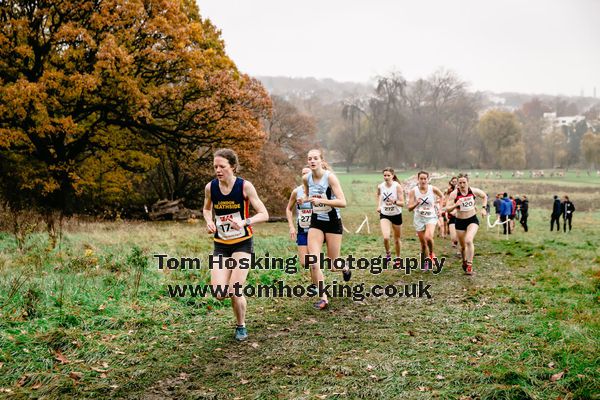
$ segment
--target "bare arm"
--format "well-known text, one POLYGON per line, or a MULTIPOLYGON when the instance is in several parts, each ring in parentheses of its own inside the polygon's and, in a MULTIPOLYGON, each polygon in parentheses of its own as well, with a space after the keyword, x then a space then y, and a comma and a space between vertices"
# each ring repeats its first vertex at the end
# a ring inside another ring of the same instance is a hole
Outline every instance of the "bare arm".
POLYGON ((302 200, 306 200, 308 201, 309 194, 308 179, 308 174, 304 175, 303 176, 303 184, 304 198, 302 199, 297 199, 298 201, 302 200))
POLYGON ((441 212, 442 206, 443 192, 438 188, 434 186, 432 188, 434 194, 437 198, 436 201, 438 206, 437 208, 438 212, 438 216, 441 212))
MULTIPOLYGON (((269 217, 268 211, 259 197, 254 186, 249 181, 245 181, 244 188, 245 195, 248 199, 253 208, 256 212, 256 214, 249 218, 252 225, 268 221, 269 217)), ((246 226, 246 221, 242 221, 242 226, 246 226)))
POLYGON ((296 204, 297 194, 295 189, 294 189, 291 194, 285 211, 291 235, 292 231, 295 233, 295 225, 293 215, 293 209, 295 208, 296 204))
POLYGON ((210 191, 210 181, 205 187, 205 196, 203 210, 203 216, 207 225, 207 229, 210 234, 216 232, 216 227, 212 215, 212 203, 210 191))
POLYGON ((376 206, 377 212, 380 212, 381 210, 380 204, 381 192, 379 185, 377 186, 376 199, 376 206))
POLYGON ((397 197, 398 199, 396 203, 397 206, 402 207, 404 206, 404 194, 402 186, 399 184, 398 183, 397 190, 397 197))
POLYGON ((487 213, 487 208, 486 210, 488 198, 486 193, 481 190, 476 188, 472 188, 472 191, 474 195, 482 198, 483 199, 482 210, 482 214, 484 217, 487 213))
POLYGON ((408 210, 412 212, 416 207, 417 205, 416 198, 415 194, 413 190, 410 190, 409 193, 409 197, 408 210))
POLYGON ((448 198, 446 205, 446 211, 450 213, 451 212, 455 209, 457 208, 456 200, 457 192, 455 189, 450 195, 448 198))

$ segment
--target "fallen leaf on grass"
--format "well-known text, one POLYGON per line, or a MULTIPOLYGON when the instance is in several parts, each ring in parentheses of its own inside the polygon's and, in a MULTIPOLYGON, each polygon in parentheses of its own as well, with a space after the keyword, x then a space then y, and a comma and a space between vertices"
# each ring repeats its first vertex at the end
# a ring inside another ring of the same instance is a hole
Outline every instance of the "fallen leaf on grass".
POLYGON ((327 398, 327 395, 315 395, 315 397, 322 400, 327 398))
POLYGON ((250 343, 250 346, 256 349, 257 348, 259 347, 259 344, 255 342, 251 342, 253 343, 250 343))
POLYGON ((431 389, 432 388, 421 386, 419 386, 418 389, 418 391, 422 392, 426 391, 430 391, 431 389))
POLYGON ((69 377, 76 381, 80 380, 83 376, 84 375, 80 372, 72 371, 69 373, 69 377))
POLYGON ((375 368, 371 365, 367 365, 366 369, 368 370, 366 371, 371 371, 375 368))
POLYGON ((109 371, 106 369, 102 369, 94 367, 91 367, 91 370, 99 373, 105 373, 109 371))
POLYGON ((41 386, 42 388, 42 383, 40 382, 38 382, 34 384, 31 388, 34 390, 36 390, 40 388, 41 386))
POLYGON ((554 362, 550 362, 548 365, 549 368, 554 368, 555 365, 554 362))
POLYGON ((16 385, 18 386, 16 387, 23 387, 27 382, 29 378, 29 375, 25 374, 19 380, 16 385))
POLYGON ((106 305, 105 304, 101 304, 98 308, 99 311, 101 311, 105 309, 106 307, 106 305))
POLYGON ((440 374, 436 375, 436 379, 440 380, 444 380, 446 378, 442 375, 438 375, 440 374))
POLYGON ((408 371, 404 370, 406 371, 403 371, 401 375, 403 376, 401 377, 406 377, 408 375, 408 371))
POLYGON ((561 372, 554 374, 550 377, 550 381, 553 382, 554 382, 560 379, 564 376, 565 371, 561 371, 561 372))
POLYGON ((239 382, 243 385, 247 384, 250 382, 247 380, 243 379, 239 382))
POLYGON ((69 364, 70 362, 62 353, 59 349, 55 353, 55 360, 59 361, 62 364, 69 364))

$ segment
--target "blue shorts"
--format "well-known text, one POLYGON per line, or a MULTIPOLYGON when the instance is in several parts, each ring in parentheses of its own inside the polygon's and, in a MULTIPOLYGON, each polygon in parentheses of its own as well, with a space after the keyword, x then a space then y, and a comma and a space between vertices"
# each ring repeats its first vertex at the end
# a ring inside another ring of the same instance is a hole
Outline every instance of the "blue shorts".
POLYGON ((296 242, 298 246, 307 246, 307 242, 308 234, 307 232, 301 232, 300 230, 297 234, 297 240, 296 242))

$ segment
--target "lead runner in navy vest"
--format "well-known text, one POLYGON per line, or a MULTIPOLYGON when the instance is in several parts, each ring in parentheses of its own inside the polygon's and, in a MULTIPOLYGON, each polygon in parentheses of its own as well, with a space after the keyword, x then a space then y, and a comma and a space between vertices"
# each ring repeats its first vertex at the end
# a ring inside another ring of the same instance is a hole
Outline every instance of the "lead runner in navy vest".
MULTIPOLYGON (((239 260, 248 259, 253 252, 252 225, 267 221, 269 217, 265 206, 258 196, 255 188, 250 182, 235 176, 239 164, 237 155, 232 149, 220 149, 214 153, 214 158, 213 162, 216 178, 205 186, 205 198, 203 210, 203 215, 207 225, 208 232, 214 234, 214 256, 222 256, 222 262, 219 267, 212 267, 211 272, 211 284, 215 290, 226 288, 232 300, 232 305, 237 324, 235 335, 236 340, 246 340, 248 335, 245 325, 245 318, 247 303, 245 296, 234 296, 234 286, 237 282, 244 287, 249 269, 239 267, 239 260), (230 269, 225 267, 229 258, 236 261, 237 267, 230 269), (249 204, 258 212, 250 218, 249 212, 249 204)), ((223 296, 216 295, 219 300, 224 300, 223 296)))

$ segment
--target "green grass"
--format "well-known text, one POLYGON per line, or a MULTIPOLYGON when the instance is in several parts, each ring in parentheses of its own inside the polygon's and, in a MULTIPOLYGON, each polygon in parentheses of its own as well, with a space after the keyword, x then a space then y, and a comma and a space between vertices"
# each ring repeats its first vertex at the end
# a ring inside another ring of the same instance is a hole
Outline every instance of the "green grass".
MULTIPOLYGON (((31 235, 24 254, 18 253, 13 237, 0 232, 0 396, 29 397, 251 399, 293 398, 512 399, 599 398, 600 388, 600 254, 598 247, 600 212, 575 212, 573 233, 548 232, 547 210, 540 208, 541 202, 532 205, 529 234, 520 229, 507 239, 482 225, 476 241, 476 276, 465 277, 447 240, 437 239, 438 256, 449 257, 442 274, 386 272, 377 275, 355 270, 353 281, 370 285, 401 284, 423 280, 432 285, 432 299, 333 299, 329 311, 319 312, 312 309, 312 299, 249 299, 248 320, 250 340, 240 345, 232 340, 233 319, 229 301, 223 303, 207 298, 170 299, 165 291, 168 283, 207 283, 208 271, 157 271, 153 253, 206 258, 213 246, 202 224, 172 223, 68 223, 60 248, 48 253, 45 234, 31 235), (550 377, 561 372, 565 374, 554 382, 550 377)), ((367 257, 381 255, 382 249, 373 196, 380 174, 339 174, 350 207, 343 211, 344 224, 353 231, 368 214, 372 234, 346 234, 341 253, 367 257)), ((294 256, 295 247, 287 237, 286 223, 260 225, 256 229, 255 250, 258 255, 294 256)), ((269 283, 279 279, 293 284, 309 282, 305 271, 290 276, 280 271, 250 272, 249 283, 269 283)), ((413 216, 407 213, 403 230, 403 256, 417 256, 418 245, 411 222, 413 216)), ((477 182, 493 192, 507 180, 477 182)), ((528 184, 528 193, 536 192, 536 184, 528 184)), ((572 191, 585 190, 585 185, 574 185, 572 191)), ((545 198, 552 194, 540 192, 533 197, 545 198)), ((340 276, 328 273, 328 281, 340 276)))

